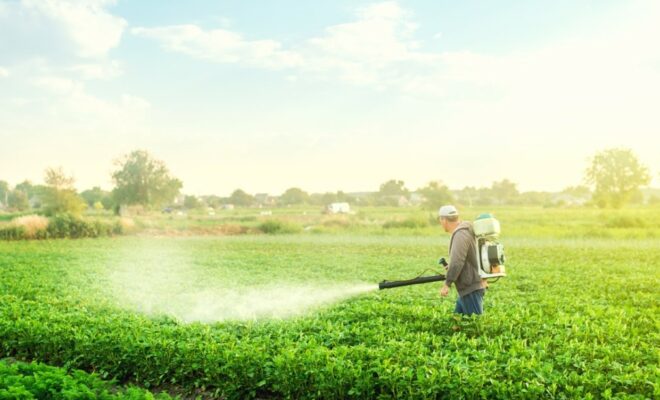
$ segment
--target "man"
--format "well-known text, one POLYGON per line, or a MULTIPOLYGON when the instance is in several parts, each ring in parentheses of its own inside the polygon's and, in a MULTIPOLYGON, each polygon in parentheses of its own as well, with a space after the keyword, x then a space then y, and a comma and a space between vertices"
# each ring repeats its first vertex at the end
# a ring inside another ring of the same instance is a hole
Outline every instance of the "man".
POLYGON ((483 313, 483 299, 485 291, 479 272, 474 231, 471 223, 459 220, 459 213, 453 205, 445 205, 440 208, 438 214, 439 221, 445 232, 451 234, 449 249, 450 262, 447 268, 446 280, 440 291, 442 297, 448 296, 451 286, 455 284, 459 296, 456 303, 455 313, 470 315, 483 313))

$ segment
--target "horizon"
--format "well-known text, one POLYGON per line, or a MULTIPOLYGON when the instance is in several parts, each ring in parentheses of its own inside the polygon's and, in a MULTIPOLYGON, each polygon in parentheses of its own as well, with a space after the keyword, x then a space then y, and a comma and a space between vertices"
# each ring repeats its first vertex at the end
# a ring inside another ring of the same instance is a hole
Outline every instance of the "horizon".
MULTIPOLYGON (((248 194, 253 195, 264 194, 271 197, 280 197, 287 189, 297 188, 310 195, 321 195, 329 193, 335 194, 341 192, 349 196, 359 194, 374 194, 379 192, 380 185, 392 180, 399 180, 401 179, 392 178, 377 184, 373 190, 345 190, 341 189, 325 191, 312 191, 300 186, 288 186, 279 192, 270 192, 257 190, 253 191, 246 190, 241 187, 237 187, 223 194, 217 193, 189 193, 184 190, 180 190, 177 196, 190 195, 200 198, 210 197, 215 196, 221 198, 228 198, 235 190, 242 190, 248 194)), ((565 186, 558 190, 524 190, 519 187, 518 183, 507 178, 504 178, 486 185, 476 186, 467 185, 460 187, 452 187, 447 185, 449 191, 454 192, 461 191, 469 187, 477 190, 484 189, 490 189, 493 183, 508 180, 515 185, 520 194, 533 192, 555 194, 561 193, 566 189, 573 188, 577 186, 586 187, 591 192, 592 188, 585 184, 571 185, 565 186)), ((91 190, 97 187, 106 192, 112 192, 113 188, 104 187, 97 185, 82 188, 78 185, 74 184, 75 189, 79 194, 86 190, 91 190)), ((426 184, 413 187, 404 181, 404 187, 410 194, 419 192, 426 184)), ((33 185, 45 185, 44 182, 25 179, 14 183, 8 182, 11 188, 26 181, 33 185)), ((648 185, 640 188, 641 192, 648 192, 660 191, 660 187, 656 187, 652 185, 648 185)))
POLYGON ((513 1, 471 4, 420 1, 340 1, 329 4, 302 4, 290 1, 264 5, 254 2, 145 2, 104 0, 35 2, 23 0, 0 3, 0 179, 13 185, 27 180, 39 184, 47 167, 59 167, 76 178, 76 189, 112 188, 113 161, 136 148, 143 148, 165 163, 173 176, 183 180, 182 193, 200 196, 242 189, 249 193, 281 193, 293 186, 311 193, 377 191, 380 184, 392 179, 403 180, 411 190, 439 180, 451 188, 485 187, 507 178, 522 192, 537 191, 554 192, 582 184, 589 158, 608 147, 629 147, 651 171, 650 189, 660 186, 660 124, 654 106, 660 103, 660 49, 655 43, 660 34, 660 3, 649 1, 561 1, 520 5, 513 1))

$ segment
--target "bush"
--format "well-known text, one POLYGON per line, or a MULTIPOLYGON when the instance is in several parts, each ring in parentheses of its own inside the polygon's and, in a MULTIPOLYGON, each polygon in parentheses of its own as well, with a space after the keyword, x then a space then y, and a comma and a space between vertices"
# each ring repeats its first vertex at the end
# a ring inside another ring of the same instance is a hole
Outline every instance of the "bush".
POLYGON ((25 228, 22 226, 16 226, 10 225, 0 229, 0 239, 5 240, 18 240, 25 239, 25 228))
POLYGON ((90 237, 109 236, 123 232, 122 224, 119 221, 113 224, 105 223, 97 220, 93 221, 86 221, 80 218, 70 214, 60 214, 52 217, 47 232, 49 238, 77 238, 90 237))
POLYGON ((301 227, 297 225, 277 220, 269 220, 262 223, 258 226, 258 230, 266 234, 276 234, 297 233, 301 231, 301 227))
POLYGON ((37 216, 28 216, 29 218, 23 217, 4 228, 0 229, 0 239, 7 240, 63 238, 78 238, 108 236, 121 234, 125 231, 122 222, 118 220, 113 223, 109 223, 98 220, 93 220, 87 221, 79 217, 69 214, 59 214, 49 219, 37 216))
POLYGON ((419 228, 423 228, 429 226, 428 221, 413 218, 409 218, 404 220, 396 220, 388 221, 383 224, 383 228, 387 229, 396 228, 412 229, 419 228))
POLYGON ((245 226, 236 224, 222 224, 224 225, 220 225, 220 233, 224 235, 237 235, 244 234, 249 232, 249 228, 245 226))
POLYGON ((348 219, 344 218, 331 218, 333 219, 328 219, 323 221, 322 224, 325 227, 330 227, 347 228, 351 226, 351 222, 348 219))
POLYGON ((616 216, 609 219, 606 223, 606 228, 643 228, 647 226, 646 222, 642 219, 638 217, 627 216, 621 215, 623 216, 616 216))
POLYGON ((122 233, 133 230, 136 228, 136 224, 134 220, 130 218, 125 217, 121 217, 117 222, 116 225, 118 225, 119 232, 115 232, 118 233, 122 233))
POLYGON ((11 225, 23 227, 23 232, 26 239, 31 239, 43 237, 45 235, 49 222, 48 218, 42 216, 36 215, 27 215, 16 218, 12 220, 11 225))

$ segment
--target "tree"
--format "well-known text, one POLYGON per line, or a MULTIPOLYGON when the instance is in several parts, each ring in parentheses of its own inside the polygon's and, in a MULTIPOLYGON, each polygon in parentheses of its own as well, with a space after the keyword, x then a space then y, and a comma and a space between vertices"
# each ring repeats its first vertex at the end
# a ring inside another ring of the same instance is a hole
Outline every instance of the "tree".
POLYGON ((332 203, 339 202, 351 202, 356 201, 352 197, 342 191, 338 191, 335 193, 331 192, 327 192, 322 194, 318 193, 312 194, 309 197, 309 202, 312 204, 325 206, 332 203))
POLYGON ((113 196, 117 204, 134 205, 141 205, 145 207, 158 207, 173 200, 182 188, 182 182, 171 176, 163 161, 154 159, 148 152, 137 149, 116 162, 116 166, 121 167, 111 175, 116 186, 113 191, 113 196))
POLYGON ((561 193, 564 194, 579 198, 587 198, 591 196, 591 191, 588 186, 579 185, 577 186, 570 186, 563 189, 561 193))
POLYGON ((403 195, 406 196, 409 194, 409 190, 405 188, 405 183, 401 180, 396 180, 392 179, 380 185, 379 194, 380 197, 389 196, 399 196, 403 195))
POLYGON ((453 191, 453 193, 458 203, 472 207, 475 202, 476 202, 478 194, 478 188, 470 186, 467 186, 462 189, 453 191))
POLYGON ((184 198, 184 208, 189 209, 194 209, 199 208, 202 206, 202 202, 196 196, 190 195, 186 195, 184 198))
POLYGON ((526 205, 538 205, 538 206, 551 204, 552 198, 552 194, 548 192, 536 191, 521 192, 518 197, 518 203, 526 205))
POLYGON ((209 195, 204 198, 205 203, 210 207, 214 208, 218 208, 222 206, 223 200, 222 198, 216 195, 209 195))
POLYGON ((424 196, 425 200, 422 206, 424 209, 431 210, 435 210, 445 204, 453 202, 452 196, 447 186, 438 181, 431 181, 424 187, 417 190, 424 196))
POLYGON ((7 201, 8 208, 18 211, 23 211, 29 209, 29 200, 27 194, 21 190, 15 189, 9 193, 7 201))
POLYGON ((243 206, 247 207, 253 205, 255 201, 254 196, 251 195, 240 189, 236 189, 229 198, 229 201, 233 204, 239 206, 243 206))
POLYGON ((17 190, 22 192, 26 195, 29 202, 32 203, 32 207, 36 208, 40 208, 41 204, 40 197, 46 188, 44 185, 33 185, 29 180, 25 180, 15 186, 14 190, 17 190))
POLYGON ((379 191, 375 194, 375 198, 376 204, 380 205, 393 206, 398 206, 401 196, 408 198, 409 190, 405 186, 404 181, 400 180, 396 180, 392 179, 380 185, 379 191))
POLYGON ((46 185, 41 194, 42 206, 46 215, 53 215, 61 213, 68 213, 78 215, 82 213, 87 206, 85 202, 77 193, 74 187, 74 178, 66 175, 61 167, 57 168, 46 168, 44 181, 46 185))
POLYGON ((594 187, 593 201, 600 207, 610 206, 616 208, 622 207, 644 186, 650 183, 651 178, 647 167, 641 164, 632 150, 625 148, 610 148, 597 153, 591 160, 591 164, 585 172, 585 181, 594 187))
POLYGON ((332 203, 336 201, 336 194, 329 192, 324 193, 316 193, 310 194, 309 199, 309 203, 313 205, 321 206, 326 205, 332 203))
POLYGON ((355 201, 355 199, 351 196, 347 194, 342 191, 337 191, 336 196, 336 201, 339 202, 350 202, 348 203, 355 201))
POLYGON ((112 199, 111 193, 103 190, 97 186, 87 190, 81 192, 81 196, 86 202, 89 206, 98 209, 96 206, 96 203, 100 203, 103 209, 111 209, 113 204, 112 199))
POLYGON ((492 194, 496 202, 500 204, 510 204, 515 202, 519 194, 516 184, 512 182, 507 179, 503 179, 502 181, 497 181, 492 183, 491 190, 492 194))
POLYGON ((0 181, 0 204, 4 206, 7 206, 9 194, 10 192, 9 188, 9 184, 5 181, 0 181))
POLYGON ((299 188, 288 188, 280 197, 278 202, 282 205, 295 205, 304 204, 309 201, 309 196, 306 192, 299 188))

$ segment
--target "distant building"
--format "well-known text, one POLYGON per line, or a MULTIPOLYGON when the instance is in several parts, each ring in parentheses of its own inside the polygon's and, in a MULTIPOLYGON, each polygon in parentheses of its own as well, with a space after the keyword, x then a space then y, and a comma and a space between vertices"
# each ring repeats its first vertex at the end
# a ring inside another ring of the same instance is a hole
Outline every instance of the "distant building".
POLYGON ((174 199, 173 204, 177 206, 183 206, 183 205, 185 201, 185 195, 183 194, 178 194, 174 199))

